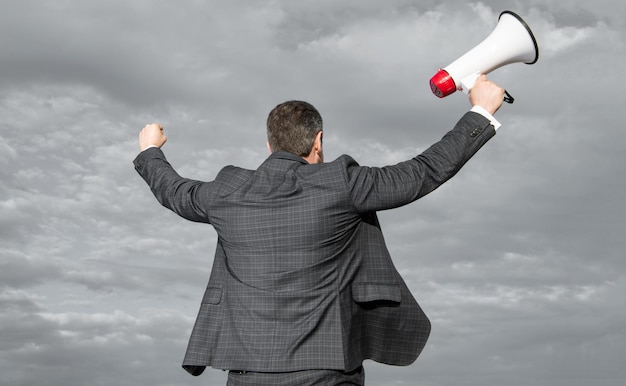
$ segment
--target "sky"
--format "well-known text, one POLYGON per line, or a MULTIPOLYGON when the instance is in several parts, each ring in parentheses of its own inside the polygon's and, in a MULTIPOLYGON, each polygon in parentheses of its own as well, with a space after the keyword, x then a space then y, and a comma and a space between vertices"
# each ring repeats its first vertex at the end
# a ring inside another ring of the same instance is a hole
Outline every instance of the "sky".
POLYGON ((151 1, 141 0, 75 1, 2 1, 0 33, 0 385, 176 386, 225 384, 226 374, 213 368, 194 378, 179 367, 210 271, 217 236, 211 226, 187 222, 160 206, 133 167, 139 130, 148 123, 161 122, 169 139, 163 149, 178 172, 186 177, 210 181, 225 164, 256 168, 266 157, 265 119, 272 108, 285 100, 302 99, 316 106, 324 118, 326 160, 350 153, 361 165, 382 166, 414 157, 443 136, 470 107, 465 94, 458 92, 440 100, 429 91, 429 77, 489 36, 504 9, 518 13, 532 29, 541 50, 536 64, 515 63, 496 70, 488 76, 515 96, 515 104, 503 105, 495 117, 503 124, 494 138, 450 181, 430 195, 406 207, 378 213, 394 263, 434 325, 423 354, 409 367, 392 367, 365 361, 366 385, 463 385, 606 386, 623 385, 626 378, 626 261, 626 195, 623 111, 625 104, 623 66, 626 56, 626 4, 621 0, 430 1, 396 0, 151 1))

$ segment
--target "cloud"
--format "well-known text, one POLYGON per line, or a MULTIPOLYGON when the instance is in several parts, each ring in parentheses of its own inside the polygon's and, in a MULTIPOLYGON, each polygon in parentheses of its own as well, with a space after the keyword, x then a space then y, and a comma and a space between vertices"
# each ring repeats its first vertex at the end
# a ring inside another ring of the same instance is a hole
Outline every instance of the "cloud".
POLYGON ((145 378, 145 372, 157 373, 162 382, 176 382, 176 375, 184 375, 182 371, 161 371, 151 365, 160 361, 172 362, 181 360, 176 354, 182 350, 185 344, 179 332, 186 329, 189 321, 178 313, 164 310, 141 310, 132 314, 119 310, 108 312, 44 312, 22 293, 9 292, 0 297, 3 303, 23 304, 12 309, 3 307, 3 350, 0 356, 5 361, 17 361, 23 365, 5 369, 2 379, 13 384, 39 383, 44 378, 55 385, 66 382, 102 384, 111 381, 121 385, 141 384, 145 378))

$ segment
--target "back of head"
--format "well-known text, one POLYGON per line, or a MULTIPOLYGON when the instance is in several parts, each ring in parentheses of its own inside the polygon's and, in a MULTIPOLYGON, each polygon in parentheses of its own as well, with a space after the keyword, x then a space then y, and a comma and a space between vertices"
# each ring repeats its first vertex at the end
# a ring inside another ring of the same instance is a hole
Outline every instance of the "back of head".
POLYGON ((311 104, 301 101, 288 101, 276 106, 270 113, 267 120, 267 126, 268 142, 272 152, 281 151, 286 151, 303 157, 307 156, 310 152, 317 133, 322 130, 322 119, 320 114, 311 104))

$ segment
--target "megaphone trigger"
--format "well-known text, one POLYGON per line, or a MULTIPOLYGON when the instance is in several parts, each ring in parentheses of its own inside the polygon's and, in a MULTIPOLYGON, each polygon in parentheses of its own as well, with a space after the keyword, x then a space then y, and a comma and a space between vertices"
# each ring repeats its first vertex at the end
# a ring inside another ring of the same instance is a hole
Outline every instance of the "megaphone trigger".
POLYGON ((505 90, 504 92, 505 94, 503 101, 510 104, 514 103, 514 97, 509 93, 505 90))

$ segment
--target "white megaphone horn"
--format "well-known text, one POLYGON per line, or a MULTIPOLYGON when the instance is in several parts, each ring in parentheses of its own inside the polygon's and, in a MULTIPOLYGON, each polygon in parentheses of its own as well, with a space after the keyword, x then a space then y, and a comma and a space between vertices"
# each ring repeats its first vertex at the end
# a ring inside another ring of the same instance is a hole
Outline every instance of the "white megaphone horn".
MULTIPOLYGON (((510 11, 505 11, 500 14, 498 23, 493 31, 486 39, 445 68, 439 70, 430 80, 430 86, 433 93, 441 98, 451 94, 457 90, 469 92, 480 74, 486 74, 502 66, 513 63, 522 62, 528 64, 533 64, 538 60, 539 50, 536 40, 530 28, 521 17, 510 11)), ((513 103, 514 99, 506 90, 505 102, 513 103)))

